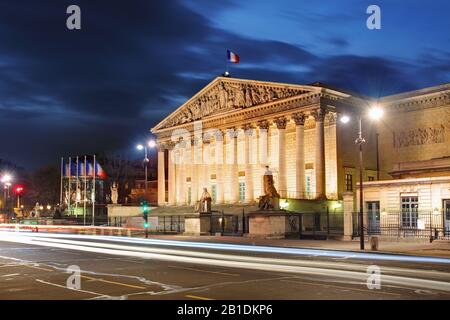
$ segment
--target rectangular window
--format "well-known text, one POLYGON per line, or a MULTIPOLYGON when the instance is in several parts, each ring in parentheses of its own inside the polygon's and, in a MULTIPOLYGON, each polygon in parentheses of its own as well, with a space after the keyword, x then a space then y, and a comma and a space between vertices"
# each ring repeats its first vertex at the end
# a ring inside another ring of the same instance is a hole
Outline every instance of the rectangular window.
POLYGON ((306 190, 305 190, 307 195, 309 196, 311 192, 311 177, 310 175, 306 175, 306 190))
POLYGON ((214 183, 211 187, 211 192, 212 202, 215 203, 216 203, 217 195, 217 189, 215 184, 214 183))
POLYGON ((345 183, 346 191, 353 191, 353 175, 351 174, 346 174, 345 177, 345 183))
POLYGON ((416 196, 403 196, 405 197, 401 197, 401 215, 402 227, 411 228, 417 228, 418 210, 418 197, 416 196))
POLYGON ((368 231, 372 233, 374 232, 378 232, 380 227, 380 202, 378 201, 368 201, 370 202, 366 202, 366 206, 368 223, 368 231))
POLYGON ((245 182, 239 182, 239 199, 240 201, 244 201, 245 199, 245 182))

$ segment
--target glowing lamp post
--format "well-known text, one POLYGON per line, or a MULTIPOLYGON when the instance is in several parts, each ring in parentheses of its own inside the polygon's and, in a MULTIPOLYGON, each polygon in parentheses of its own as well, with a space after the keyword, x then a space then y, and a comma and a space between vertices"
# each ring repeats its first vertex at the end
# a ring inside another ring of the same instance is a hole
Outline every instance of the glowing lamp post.
POLYGON ((148 183, 148 169, 147 167, 149 162, 148 155, 148 151, 147 147, 152 148, 156 147, 156 143, 154 140, 150 140, 146 145, 139 144, 136 146, 137 150, 141 151, 144 150, 144 160, 143 160, 145 175, 145 184, 144 182, 145 190, 145 196, 147 195, 148 183))
MULTIPOLYGON (((363 192, 363 144, 366 142, 362 135, 362 117, 360 113, 358 116, 359 129, 358 132, 358 136, 355 142, 359 147, 359 177, 360 187, 359 191, 360 195, 359 200, 359 221, 360 243, 360 249, 364 251, 364 224, 363 211, 364 209, 363 192)), ((368 116, 372 120, 378 120, 382 118, 384 113, 383 109, 376 105, 373 105, 369 110, 368 116)), ((340 121, 345 124, 351 120, 349 115, 345 114, 340 117, 340 121)))
POLYGON ((7 208, 7 204, 9 196, 9 189, 11 185, 12 180, 13 180, 11 175, 7 173, 6 173, 2 175, 0 179, 0 182, 3 183, 4 189, 4 195, 3 199, 4 205, 3 203, 4 208, 7 208))

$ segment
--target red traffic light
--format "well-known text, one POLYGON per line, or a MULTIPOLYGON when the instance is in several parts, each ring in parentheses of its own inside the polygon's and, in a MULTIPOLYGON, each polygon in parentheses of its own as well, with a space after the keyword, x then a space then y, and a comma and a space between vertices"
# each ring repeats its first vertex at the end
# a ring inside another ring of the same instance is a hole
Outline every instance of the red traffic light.
POLYGON ((17 185, 14 189, 14 192, 18 195, 22 194, 24 190, 24 187, 19 185, 18 187, 17 185))

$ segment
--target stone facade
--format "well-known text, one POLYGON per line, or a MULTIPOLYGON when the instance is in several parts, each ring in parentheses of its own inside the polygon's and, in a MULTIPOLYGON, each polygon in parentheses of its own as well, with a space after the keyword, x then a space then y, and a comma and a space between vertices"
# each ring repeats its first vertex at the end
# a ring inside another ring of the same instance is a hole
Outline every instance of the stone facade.
MULTIPOLYGON (((273 173, 276 187, 283 198, 300 199, 341 199, 345 188, 345 168, 355 168, 357 157, 352 156, 356 151, 354 125, 344 125, 337 121, 338 114, 349 109, 357 112, 369 102, 355 96, 318 85, 306 86, 218 77, 152 129, 159 146, 159 168, 158 205, 194 205, 198 200, 202 189, 206 187, 213 197, 214 203, 254 203, 262 194, 262 175, 267 164, 273 173), (164 149, 168 149, 168 197, 159 189, 164 187, 164 149)), ((368 153, 367 169, 376 170, 373 154, 368 153)), ((368 150, 374 150, 375 140, 368 137, 366 145, 368 150)))
POLYGON ((387 97, 380 100, 386 111, 386 115, 378 127, 379 137, 380 163, 382 179, 391 179, 393 171, 402 163, 422 161, 450 157, 450 84, 439 86, 387 97))

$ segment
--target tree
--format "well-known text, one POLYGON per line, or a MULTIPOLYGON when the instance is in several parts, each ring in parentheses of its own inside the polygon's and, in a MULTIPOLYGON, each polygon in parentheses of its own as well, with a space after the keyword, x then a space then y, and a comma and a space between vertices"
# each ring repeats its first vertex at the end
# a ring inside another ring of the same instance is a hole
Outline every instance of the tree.
POLYGON ((31 174, 30 181, 30 185, 27 192, 24 195, 24 199, 29 205, 33 205, 37 202, 44 205, 49 204, 53 206, 59 203, 60 189, 60 170, 58 166, 52 166, 43 167, 35 171, 31 174))

